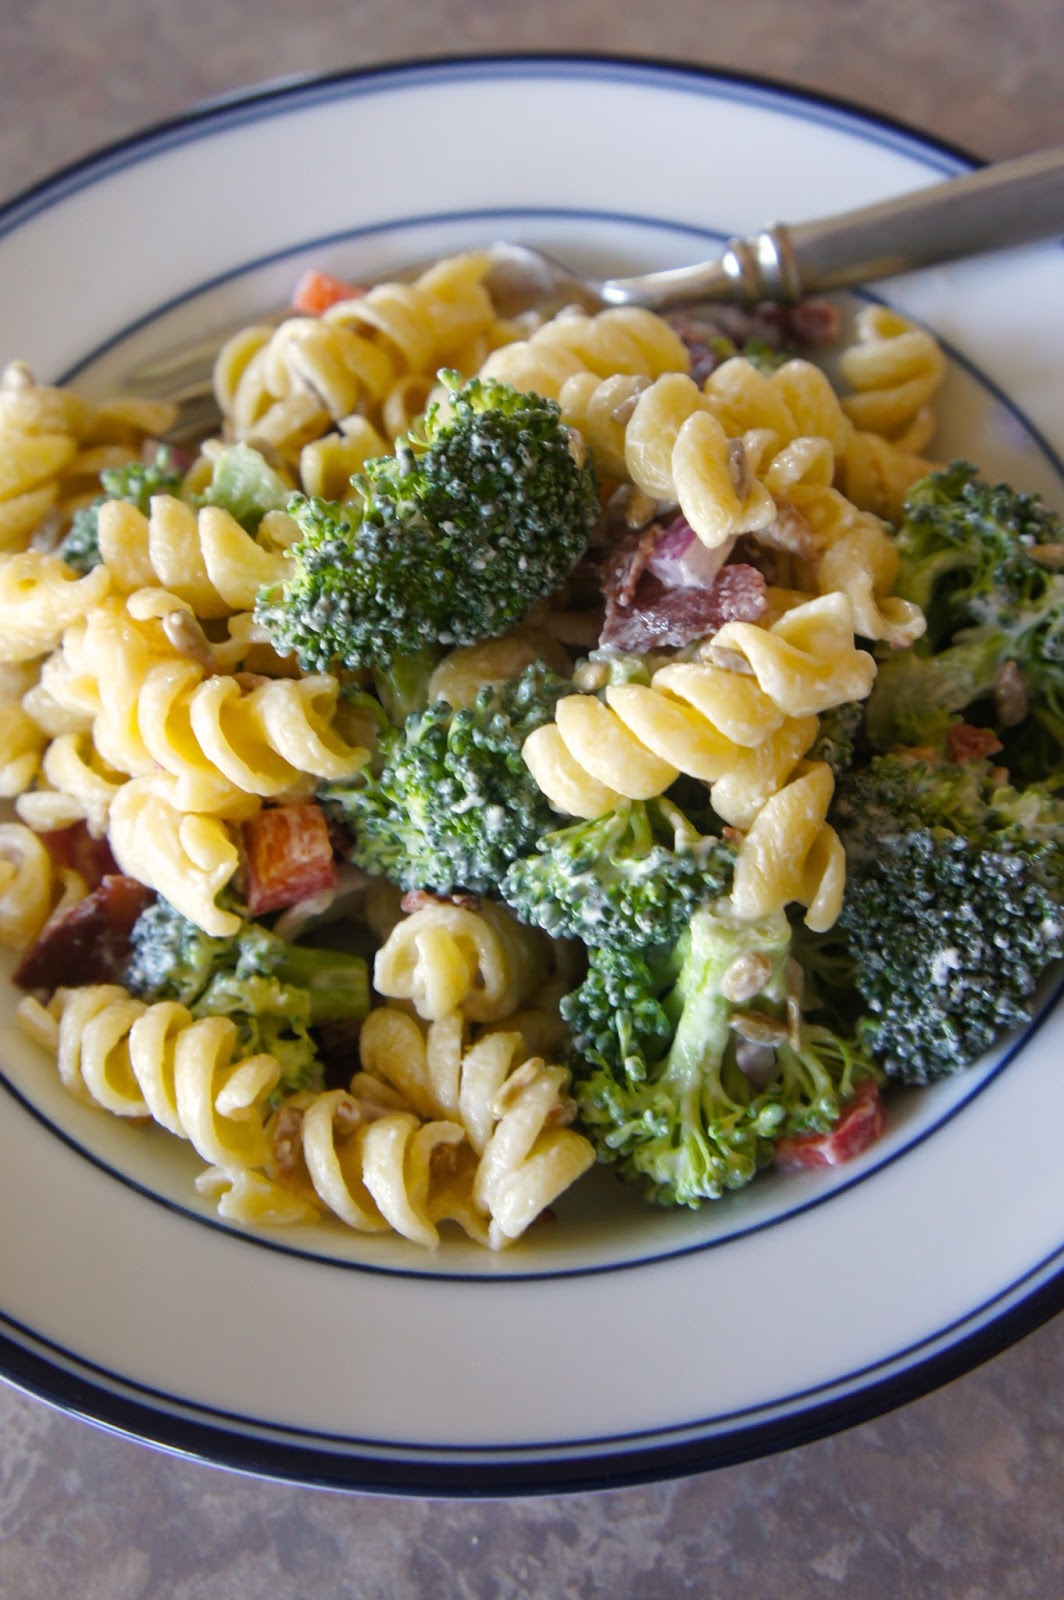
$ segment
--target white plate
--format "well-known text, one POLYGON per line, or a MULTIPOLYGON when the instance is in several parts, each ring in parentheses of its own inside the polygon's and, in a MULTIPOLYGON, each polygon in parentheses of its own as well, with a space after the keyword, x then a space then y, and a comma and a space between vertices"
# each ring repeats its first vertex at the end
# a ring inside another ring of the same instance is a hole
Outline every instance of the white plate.
MULTIPOLYGON (((0 1034, 0 1364, 11 1379, 64 1408, 171 1448, 274 1477, 398 1491, 490 1494, 618 1483, 689 1471, 790 1445, 899 1403, 980 1359, 1064 1304, 1064 1163, 1047 1159, 1029 1119, 1050 1130, 1064 1121, 1063 1024, 1058 1012, 994 1061, 945 1086, 892 1100, 887 1136, 860 1160, 834 1173, 769 1178, 698 1215, 648 1212, 606 1172, 596 1173, 560 1206, 559 1221, 499 1258, 450 1238, 436 1258, 398 1242, 315 1229, 248 1238, 197 1206, 184 1147, 74 1104, 11 1027, 0 1034)), ((427 63, 289 84, 209 107, 79 163, 0 210, 0 352, 103 393, 140 359, 281 301, 305 264, 371 278, 414 260, 507 236, 542 244, 577 263, 632 271, 696 260, 730 234, 878 199, 964 170, 964 158, 910 132, 831 102, 728 77, 612 60, 538 58, 427 63)), ((1061 250, 1049 245, 892 282, 884 297, 932 326, 953 354, 939 454, 959 452, 1060 504, 1064 410, 1061 250)))

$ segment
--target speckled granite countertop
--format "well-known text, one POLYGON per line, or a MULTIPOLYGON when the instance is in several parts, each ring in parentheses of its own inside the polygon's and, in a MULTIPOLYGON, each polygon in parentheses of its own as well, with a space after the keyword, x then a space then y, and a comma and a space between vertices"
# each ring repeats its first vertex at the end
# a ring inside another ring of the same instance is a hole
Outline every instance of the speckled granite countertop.
MULTIPOLYGON (((523 1502, 461 1503, 383 1500, 262 1483, 154 1452, 65 1417, 0 1385, 0 1597, 4 1600, 163 1600, 309 1600, 611 1595, 659 1600, 732 1594, 787 1600, 842 1594, 866 1600, 1062 1600, 1064 1586, 1064 1320, 1057 1319, 975 1372, 889 1416, 788 1454, 660 1486, 523 1502)), ((1059 74, 1064 17, 1058 0, 762 0, 728 8, 697 0, 546 0, 427 0, 405 9, 383 0, 227 0, 223 6, 204 0, 97 0, 90 9, 69 0, 0 0, 0 198, 86 150, 217 94, 271 78, 418 55, 540 48, 626 52, 763 72, 882 108, 989 158, 1064 140, 1059 74)))

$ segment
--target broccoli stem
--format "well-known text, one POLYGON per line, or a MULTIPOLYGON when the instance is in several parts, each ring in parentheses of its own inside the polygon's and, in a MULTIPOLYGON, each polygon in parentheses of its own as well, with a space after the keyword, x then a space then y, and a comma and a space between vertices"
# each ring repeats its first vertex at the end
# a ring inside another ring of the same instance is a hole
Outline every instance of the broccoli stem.
POLYGON ((285 945, 283 957, 274 972, 281 982, 305 989, 309 996, 311 1025, 362 1017, 368 1013, 371 998, 367 963, 363 958, 343 952, 312 946, 285 945))

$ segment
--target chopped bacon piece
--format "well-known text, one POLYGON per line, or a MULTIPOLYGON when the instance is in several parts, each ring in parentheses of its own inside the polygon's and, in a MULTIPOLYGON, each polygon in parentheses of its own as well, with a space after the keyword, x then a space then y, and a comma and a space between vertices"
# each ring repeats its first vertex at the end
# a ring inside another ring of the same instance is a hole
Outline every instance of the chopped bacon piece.
POLYGON ((700 387, 727 356, 727 340, 739 349, 753 341, 779 352, 827 347, 837 341, 840 329, 840 312, 830 300, 817 298, 790 305, 762 302, 752 307, 722 304, 701 317, 682 312, 670 315, 668 320, 688 348, 691 359, 691 376, 700 387))
POLYGON ((787 309, 787 326, 796 343, 807 348, 822 348, 832 345, 838 340, 841 320, 839 309, 832 301, 821 297, 800 302, 787 309))
POLYGON ((811 1169, 839 1165, 859 1155, 881 1135, 883 1128, 883 1115, 881 1098, 876 1084, 867 1081, 860 1085, 844 1108, 839 1121, 829 1133, 799 1135, 783 1138, 774 1146, 773 1165, 785 1170, 811 1169))
POLYGON ((621 539, 604 560, 599 575, 602 592, 608 606, 612 604, 625 608, 632 606, 637 588, 664 530, 661 524, 656 522, 631 532, 621 539))
POLYGON ((364 288, 317 269, 310 269, 299 279, 292 293, 291 302, 293 311, 308 316, 318 316, 339 302, 363 296, 366 292, 364 288))
POLYGON ((119 982, 130 958, 130 937, 134 924, 154 897, 153 892, 134 879, 117 873, 105 876, 88 896, 52 916, 23 956, 14 974, 14 983, 27 990, 119 982))
POLYGON ((113 857, 106 836, 98 839, 91 835, 85 822, 81 821, 66 828, 44 833, 41 838, 57 868, 73 869, 79 873, 90 889, 96 888, 106 876, 117 874, 119 869, 113 857))
POLYGON ((309 802, 263 809, 243 825, 243 839, 247 870, 247 896, 249 913, 254 916, 301 902, 311 896, 336 887, 338 876, 329 830, 323 811, 318 805, 309 802))
POLYGON ((746 563, 732 563, 723 567, 709 587, 667 588, 652 574, 644 571, 635 589, 631 606, 627 608, 607 597, 606 619, 601 637, 602 645, 633 654, 660 647, 679 647, 712 634, 730 620, 756 621, 766 608, 764 576, 746 563))
POLYGON ((974 726, 962 722, 951 726, 946 732, 946 743, 950 760, 957 764, 980 760, 1003 750, 1002 742, 992 730, 974 726))

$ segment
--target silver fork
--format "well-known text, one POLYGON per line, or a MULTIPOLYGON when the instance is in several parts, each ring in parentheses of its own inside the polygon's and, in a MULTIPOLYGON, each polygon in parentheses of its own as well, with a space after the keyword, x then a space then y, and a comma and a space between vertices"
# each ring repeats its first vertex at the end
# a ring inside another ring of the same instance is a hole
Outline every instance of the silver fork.
MULTIPOLYGON (((596 279, 576 273, 550 256, 524 245, 499 240, 491 246, 485 284, 501 317, 536 308, 551 312, 569 304, 593 312, 612 306, 639 305, 660 311, 696 304, 770 301, 792 303, 808 295, 874 282, 924 267, 1054 237, 1064 232, 1064 146, 1005 161, 872 205, 798 224, 776 223, 749 237, 731 239, 719 256, 695 265, 634 276, 596 279)), ((133 392, 175 402, 180 413, 171 437, 188 437, 209 427, 219 418, 211 388, 211 369, 218 346, 231 329, 222 329, 209 339, 168 352, 127 375, 126 387, 133 392)), ((287 313, 281 307, 257 320, 280 320, 287 313)))

